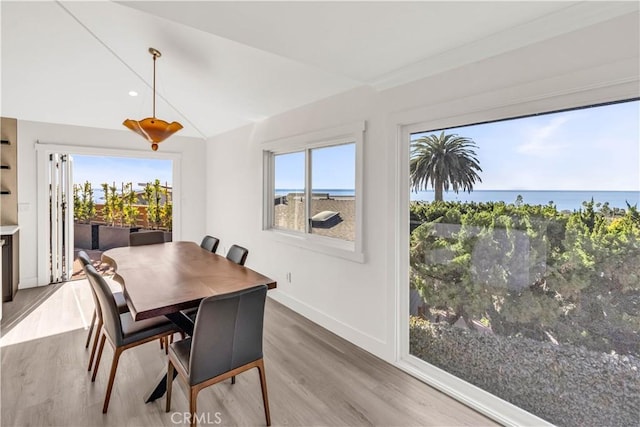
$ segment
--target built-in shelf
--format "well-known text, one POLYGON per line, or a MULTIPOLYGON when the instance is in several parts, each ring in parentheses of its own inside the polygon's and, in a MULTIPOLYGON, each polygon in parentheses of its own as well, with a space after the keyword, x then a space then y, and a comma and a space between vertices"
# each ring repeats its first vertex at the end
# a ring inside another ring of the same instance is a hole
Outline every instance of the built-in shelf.
POLYGON ((0 154, 1 152, 0 167, 0 225, 9 225, 18 223, 18 214, 17 201, 18 196, 17 175, 18 164, 17 161, 17 120, 13 118, 0 117, 0 154))

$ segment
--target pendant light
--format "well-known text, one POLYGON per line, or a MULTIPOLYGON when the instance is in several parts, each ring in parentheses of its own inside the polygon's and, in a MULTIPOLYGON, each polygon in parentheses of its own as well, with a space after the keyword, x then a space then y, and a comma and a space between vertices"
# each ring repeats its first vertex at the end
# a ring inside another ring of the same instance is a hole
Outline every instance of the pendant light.
POLYGON ((159 142, 160 143, 184 127, 178 122, 169 123, 163 120, 156 118, 155 114, 156 106, 156 59, 160 57, 161 53, 156 49, 151 47, 148 52, 153 56, 153 116, 139 121, 128 119, 123 122, 123 125, 141 136, 151 143, 152 150, 157 151, 159 142))

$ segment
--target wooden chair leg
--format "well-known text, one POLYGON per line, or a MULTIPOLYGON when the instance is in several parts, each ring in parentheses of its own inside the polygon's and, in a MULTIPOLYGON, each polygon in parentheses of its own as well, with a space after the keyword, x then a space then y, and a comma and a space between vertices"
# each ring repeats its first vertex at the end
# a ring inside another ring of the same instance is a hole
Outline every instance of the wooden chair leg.
POLYGON ((90 371, 92 367, 96 351, 96 350, 102 329, 103 323, 102 318, 98 318, 98 322, 94 336, 94 341, 92 347, 92 351, 90 357, 88 368, 87 370, 90 371))
POLYGON ((165 336, 163 337, 164 343, 165 355, 168 355, 169 344, 170 342, 170 338, 169 336, 165 336))
POLYGON ((172 387, 173 381, 173 374, 174 368, 172 363, 170 359, 168 362, 167 376, 166 393, 166 412, 170 412, 172 387))
POLYGON ((95 364, 91 381, 94 382, 96 377, 97 372, 101 358, 106 338, 106 334, 104 332, 101 337, 100 343, 95 364))
POLYGON ((257 365, 260 375, 260 381, 262 390, 263 402, 265 411, 266 425, 269 426, 271 425, 270 414, 268 399, 266 380, 266 377, 264 368, 264 364, 263 360, 260 360, 257 365))
POLYGON ((103 414, 107 412, 108 407, 111 393, 115 377, 120 355, 121 355, 123 350, 122 347, 116 347, 114 350, 114 354, 108 383, 103 408, 103 414))
POLYGON ((236 378, 237 377, 233 376, 232 375, 231 382, 232 385, 236 383, 236 378))
POLYGON ((161 350, 164 349, 165 345, 164 347, 164 337, 160 337, 159 340, 160 344, 160 348, 161 350))
POLYGON ((189 400, 190 408, 190 417, 191 427, 196 427, 197 400, 198 390, 198 389, 194 387, 190 387, 190 402, 189 400))
POLYGON ((90 321, 90 326, 86 341, 85 348, 88 348, 93 331, 97 315, 97 311, 94 309, 91 322, 90 321))

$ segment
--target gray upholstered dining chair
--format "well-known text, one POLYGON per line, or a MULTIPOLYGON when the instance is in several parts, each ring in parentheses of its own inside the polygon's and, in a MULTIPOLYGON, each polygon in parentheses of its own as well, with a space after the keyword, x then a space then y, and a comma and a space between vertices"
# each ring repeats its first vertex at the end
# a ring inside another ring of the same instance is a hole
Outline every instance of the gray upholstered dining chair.
POLYGON ((192 337, 171 344, 169 350, 166 401, 166 411, 170 412, 173 375, 174 368, 189 387, 190 417, 192 427, 196 424, 197 397, 200 390, 256 367, 259 372, 266 422, 267 426, 271 425, 263 357, 263 333, 264 313, 267 285, 261 285, 231 294, 211 296, 202 300, 197 314, 192 337))
MULTIPOLYGON (((227 253, 226 258, 235 263, 244 266, 246 260, 248 255, 248 251, 246 248, 233 244, 229 249, 227 253)), ((199 307, 195 307, 189 309, 183 310, 183 313, 190 317, 193 321, 195 318, 199 307)), ((235 377, 233 377, 233 381, 235 384, 235 377)))
MULTIPOLYGON (((88 348, 94 328, 97 319, 97 327, 93 342, 88 368, 87 370, 90 371, 92 366, 98 342, 99 336, 103 323, 102 313, 98 298, 92 286, 90 286, 91 291, 94 302, 94 310, 85 346, 85 348, 88 348)), ((113 296, 117 306, 119 313, 123 313, 130 312, 122 292, 113 292, 113 296)), ((81 250, 78 254, 77 257, 83 266, 92 265, 94 264, 86 252, 81 250)))
POLYGON ((164 232, 159 230, 155 230, 153 231, 146 231, 134 232, 130 233, 129 238, 129 246, 138 246, 154 244, 165 243, 164 232))
POLYGON ((101 338, 91 381, 95 381, 104 346, 105 340, 108 340, 114 349, 114 353, 102 412, 106 414, 119 360, 123 351, 150 341, 171 335, 178 331, 177 327, 171 322, 163 317, 152 318, 147 320, 135 321, 130 313, 119 313, 113 296, 108 285, 103 278, 92 265, 86 265, 84 269, 88 279, 98 297, 99 304, 101 308, 103 319, 103 327, 101 331, 101 338))
POLYGON ((209 236, 211 235, 206 235, 203 239, 200 245, 203 248, 213 253, 215 253, 219 244, 219 239, 215 237, 209 236))
POLYGON ((226 258, 240 265, 244 265, 248 254, 248 249, 238 245, 233 244, 229 249, 226 255, 226 258))

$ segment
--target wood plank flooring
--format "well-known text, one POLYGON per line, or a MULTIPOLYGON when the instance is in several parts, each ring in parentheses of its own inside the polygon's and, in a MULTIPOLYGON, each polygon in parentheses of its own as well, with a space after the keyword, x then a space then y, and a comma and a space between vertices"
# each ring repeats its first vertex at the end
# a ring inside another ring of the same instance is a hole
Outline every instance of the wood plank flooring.
MULTIPOLYGON (((90 352, 83 349, 87 332, 77 318, 89 319, 93 308, 86 281, 75 281, 44 291, 33 291, 28 297, 38 306, 27 309, 28 303, 21 299, 15 305, 23 304, 22 308, 3 306, 4 318, 2 323, 0 389, 2 426, 168 426, 183 425, 183 413, 188 411, 186 389, 180 380, 175 381, 171 412, 164 413, 165 398, 144 405, 143 397, 166 367, 166 357, 156 341, 125 351, 120 361, 108 413, 103 416, 101 409, 113 351, 106 345, 96 383, 92 383, 86 368, 90 352), (58 318, 63 325, 53 325, 58 318), (75 302, 62 302, 71 298, 75 302)), ((265 319, 264 352, 272 425, 303 426, 466 426, 497 425, 490 420, 392 366, 351 344, 268 298, 265 319)), ((199 395, 198 406, 202 425, 265 425, 257 369, 239 375, 234 386, 228 381, 203 390, 199 395)))

